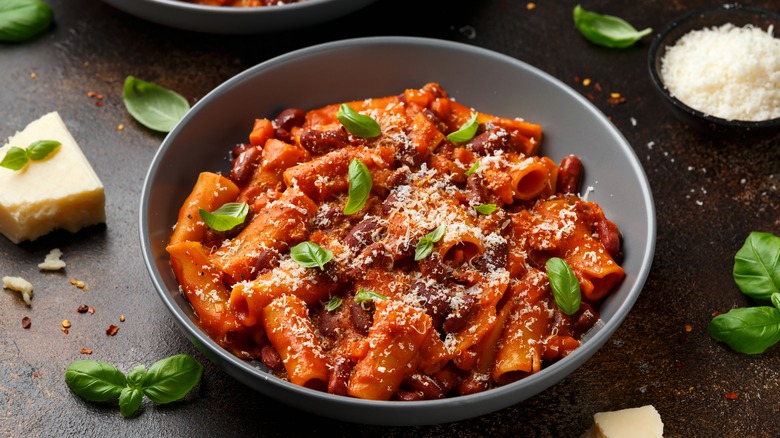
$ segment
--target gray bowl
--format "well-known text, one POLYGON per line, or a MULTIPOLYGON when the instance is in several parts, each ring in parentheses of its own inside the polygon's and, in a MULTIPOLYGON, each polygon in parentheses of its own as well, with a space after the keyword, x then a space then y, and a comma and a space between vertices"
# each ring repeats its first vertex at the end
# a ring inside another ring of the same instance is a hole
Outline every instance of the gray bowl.
POLYGON ((296 29, 328 21, 349 14, 377 0, 309 0, 277 6, 255 7, 225 7, 201 5, 178 0, 103 0, 108 4, 124 12, 155 23, 184 30, 218 34, 257 34, 296 29))
POLYGON ((516 404, 556 384, 590 358, 621 325, 642 290, 653 260, 656 230, 654 203, 646 176, 630 145, 608 119, 586 99, 550 75, 516 59, 473 46, 431 39, 403 37, 375 37, 332 42, 292 52, 259 64, 229 80, 202 98, 164 140, 148 170, 141 197, 140 232, 144 259, 158 294, 190 340, 225 372, 264 395, 312 413, 350 422, 400 426, 443 423, 479 416, 516 404), (594 186, 587 199, 598 202, 623 233, 626 278, 601 306, 602 321, 590 332, 580 348, 562 360, 523 380, 481 393, 441 400, 407 402, 391 401, 368 401, 323 393, 297 386, 269 374, 260 363, 238 359, 211 340, 193 321, 193 310, 178 289, 165 248, 179 208, 202 170, 229 172, 228 151, 235 143, 244 142, 255 117, 274 117, 279 110, 292 106, 310 110, 334 102, 399 94, 404 88, 418 88, 428 82, 436 82, 461 103, 498 116, 519 117, 541 124, 545 135, 540 152, 558 162, 570 152, 582 158, 586 171, 583 187, 594 186))

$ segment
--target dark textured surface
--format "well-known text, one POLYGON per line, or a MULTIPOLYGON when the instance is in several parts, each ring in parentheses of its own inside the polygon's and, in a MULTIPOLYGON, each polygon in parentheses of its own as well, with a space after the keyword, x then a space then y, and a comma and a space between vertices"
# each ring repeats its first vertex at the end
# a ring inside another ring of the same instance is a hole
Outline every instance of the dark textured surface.
MULTIPOLYGON (((10 436, 468 436, 576 437, 589 426, 594 412, 653 404, 662 415, 668 436, 780 436, 780 345, 756 356, 739 355, 709 338, 705 330, 713 312, 751 304, 732 283, 733 256, 751 230, 780 233, 780 134, 750 141, 722 140, 693 131, 670 114, 650 83, 646 60, 649 37, 628 50, 610 50, 589 45, 572 26, 571 11, 577 1, 540 2, 530 11, 524 1, 480 1, 464 7, 437 0, 423 12, 416 0, 379 1, 347 17, 299 31, 241 37, 209 35, 173 30, 142 21, 94 0, 51 0, 57 25, 38 39, 21 44, 0 44, 0 138, 5 139, 47 111, 58 110, 107 188, 107 223, 72 235, 58 232, 21 246, 0 238, 0 275, 22 275, 36 286, 31 309, 13 291, 2 290, 0 300, 0 435, 10 436), (291 409, 248 389, 209 363, 185 338, 154 292, 141 258, 138 225, 139 196, 147 166, 163 138, 133 121, 122 104, 121 89, 125 76, 132 75, 175 89, 193 102, 230 77, 273 56, 321 42, 370 35, 415 35, 459 41, 510 55, 546 71, 591 98, 631 142, 650 180, 657 208, 658 238, 653 268, 643 292, 623 325, 601 351, 559 384, 525 402, 489 415, 452 424, 407 428, 372 427, 338 422, 291 409), (145 401, 138 416, 124 420, 116 407, 88 403, 73 395, 63 382, 64 370, 71 361, 86 358, 111 362, 124 371, 178 353, 192 353, 206 368, 201 384, 185 401, 162 407, 145 401), (36 265, 56 246, 69 266, 64 272, 40 272, 36 265), (620 92, 627 100, 618 106, 608 103, 609 92, 620 92), (75 312, 82 303, 96 308, 93 315, 75 312), (87 282, 86 292, 69 284, 70 278, 87 282), (114 338, 104 334, 110 323, 121 327, 114 338), (73 322, 68 335, 59 330, 63 318, 73 322), (86 94, 91 91, 104 95, 102 107, 86 94), (30 329, 21 328, 25 315, 33 320, 30 329), (91 356, 80 355, 82 347, 94 350, 91 356), (578 80, 591 78, 588 88, 578 80)), ((639 28, 659 29, 670 19, 707 1, 637 2, 594 1, 582 4, 587 9, 621 16, 639 28)), ((742 2, 777 9, 775 0, 742 2)))

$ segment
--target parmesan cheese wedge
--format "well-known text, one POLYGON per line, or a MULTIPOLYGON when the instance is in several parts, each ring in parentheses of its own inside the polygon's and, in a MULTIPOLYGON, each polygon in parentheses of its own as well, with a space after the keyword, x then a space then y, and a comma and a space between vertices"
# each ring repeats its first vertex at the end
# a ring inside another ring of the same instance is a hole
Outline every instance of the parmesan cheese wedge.
POLYGON ((85 227, 105 222, 105 197, 103 185, 57 112, 51 112, 28 124, 26 128, 9 139, 8 143, 0 149, 0 161, 13 145, 24 149, 38 140, 56 140, 62 144, 58 149, 43 160, 29 162, 23 169, 16 171, 0 166, 0 232, 15 244, 28 240, 32 241, 56 229, 61 229, 76 232, 85 227))
POLYGON ((645 406, 608 412, 601 412, 594 415, 594 425, 580 437, 582 438, 662 438, 664 425, 658 412, 652 405, 645 405, 645 406))

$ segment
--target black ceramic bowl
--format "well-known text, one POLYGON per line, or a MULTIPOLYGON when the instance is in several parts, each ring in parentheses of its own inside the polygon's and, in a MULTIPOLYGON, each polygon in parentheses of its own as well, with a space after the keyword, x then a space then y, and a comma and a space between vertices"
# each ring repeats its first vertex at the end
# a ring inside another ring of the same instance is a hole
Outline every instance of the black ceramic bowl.
POLYGON ((780 14, 770 10, 736 4, 722 4, 693 10, 673 20, 658 33, 652 42, 649 51, 648 60, 650 76, 655 87, 679 119, 688 125, 707 134, 724 137, 753 137, 769 135, 780 132, 780 118, 758 121, 729 120, 711 115, 687 105, 671 93, 664 83, 662 72, 662 62, 669 48, 688 32, 715 27, 730 23, 739 28, 749 24, 767 31, 771 28, 775 34, 780 30, 780 14))

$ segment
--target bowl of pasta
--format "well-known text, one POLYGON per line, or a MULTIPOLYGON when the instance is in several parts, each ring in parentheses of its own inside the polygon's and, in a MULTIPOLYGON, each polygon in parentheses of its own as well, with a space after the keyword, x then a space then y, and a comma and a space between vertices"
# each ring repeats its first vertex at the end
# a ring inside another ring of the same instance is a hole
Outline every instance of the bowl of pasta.
POLYGON ((164 140, 146 175, 141 198, 140 227, 143 256, 155 289, 187 337, 230 375, 260 393, 306 411, 345 421, 399 426, 444 423, 479 416, 519 403, 557 383, 587 361, 621 325, 640 293, 650 269, 655 246, 655 210, 647 179, 630 145, 602 113, 580 95, 538 68, 507 56, 465 44, 414 37, 371 37, 323 43, 268 60, 225 82, 200 100, 164 140))
POLYGON ((258 34, 297 29, 321 23, 347 15, 368 5, 377 0, 103 0, 108 4, 124 12, 155 23, 184 30, 217 34, 258 34))

